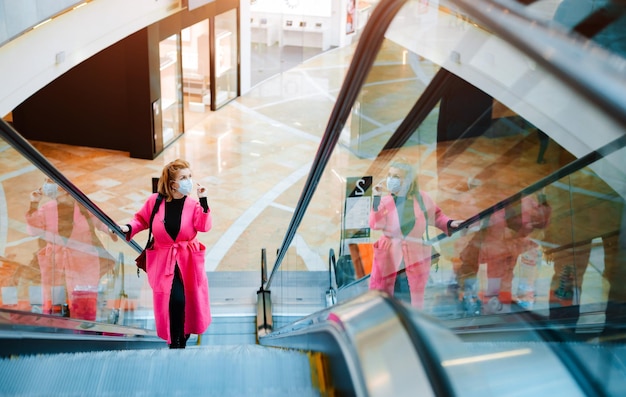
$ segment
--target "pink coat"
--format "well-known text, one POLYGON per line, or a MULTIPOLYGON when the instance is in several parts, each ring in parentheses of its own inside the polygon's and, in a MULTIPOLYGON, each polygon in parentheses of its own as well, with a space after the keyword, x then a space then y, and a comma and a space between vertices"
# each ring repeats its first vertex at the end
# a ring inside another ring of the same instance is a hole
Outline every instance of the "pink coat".
POLYGON ((549 205, 539 203, 535 196, 525 196, 517 207, 513 206, 495 212, 483 221, 480 231, 476 232, 460 253, 460 258, 463 264, 459 272, 461 279, 475 278, 481 263, 487 264, 487 285, 485 293, 487 297, 498 295, 501 302, 510 303, 512 299, 512 281, 518 256, 528 250, 536 249, 537 245, 529 238, 529 234, 536 229, 543 229, 548 225, 551 215, 551 209, 549 205))
MULTIPOLYGON (((153 249, 146 251, 146 269, 149 283, 153 291, 153 300, 156 328, 158 336, 170 343, 169 302, 175 267, 178 263, 183 283, 185 294, 185 315, 184 334, 202 334, 207 328, 211 321, 209 298, 208 281, 205 269, 205 259, 206 247, 196 239, 197 233, 209 231, 212 225, 210 210, 205 214, 199 202, 188 196, 185 201, 181 217, 181 227, 175 242, 166 231, 164 221, 165 201, 162 202, 153 222, 152 231, 155 241, 153 249)), ((131 229, 129 239, 139 232, 148 228, 148 223, 158 194, 153 194, 136 214, 130 223, 131 229)))
MULTIPOLYGON (((461 253, 461 260, 475 262, 477 268, 480 263, 497 264, 503 261, 515 261, 520 254, 532 246, 527 237, 535 229, 544 229, 550 221, 551 210, 549 206, 540 204, 534 196, 526 196, 521 200, 519 213, 508 213, 503 209, 495 212, 489 217, 487 225, 482 228, 470 242, 469 251, 461 253)), ((491 271, 495 271, 493 265, 491 271)))
MULTIPOLYGON (((426 219, 417 199, 413 199, 415 218, 415 226, 405 238, 402 233, 396 205, 392 196, 388 195, 381 198, 380 204, 377 211, 372 210, 369 219, 370 228, 377 230, 382 230, 383 234, 374 245, 374 254, 370 284, 370 289, 380 289, 392 294, 397 272, 403 260, 407 271, 407 276, 411 292, 412 303, 420 308, 423 303, 423 294, 430 269, 432 248, 422 242, 426 228, 426 219)), ((427 211, 429 224, 434 226, 448 233, 447 224, 450 220, 434 202, 426 192, 420 192, 425 207, 427 211)))
MULTIPOLYGON (((52 299, 52 286, 65 283, 66 291, 69 297, 77 287, 89 287, 97 288, 100 276, 100 262, 97 249, 93 245, 93 233, 89 224, 78 204, 74 204, 71 234, 67 240, 59 236, 58 201, 52 200, 42 205, 38 210, 26 213, 27 230, 30 235, 38 236, 46 241, 46 245, 37 254, 42 280, 44 310, 48 310, 52 299), (63 281, 62 275, 66 275, 63 281)), ((91 223, 102 230, 107 230, 106 226, 96 218, 92 216, 91 223)))

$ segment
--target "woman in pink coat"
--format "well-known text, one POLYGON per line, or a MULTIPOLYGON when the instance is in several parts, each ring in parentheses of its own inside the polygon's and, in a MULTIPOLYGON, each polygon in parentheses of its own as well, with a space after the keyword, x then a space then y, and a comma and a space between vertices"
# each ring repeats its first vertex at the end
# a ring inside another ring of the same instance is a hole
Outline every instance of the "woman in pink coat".
MULTIPOLYGON (((68 300, 71 317, 95 321, 97 305, 95 292, 97 289, 101 273, 99 253, 94 239, 98 238, 94 233, 94 228, 104 231, 109 231, 105 225, 81 207, 66 191, 62 190, 51 179, 46 179, 43 186, 30 194, 30 207, 26 214, 26 220, 29 234, 40 237, 46 243, 37 253, 41 274, 43 305, 43 312, 49 314, 53 311, 52 290, 54 286, 65 284, 68 297, 90 294, 94 295, 88 299, 68 300), (51 199, 39 207, 43 196, 47 196, 51 199), (73 302, 80 302, 82 307, 73 307, 73 302)), ((116 236, 112 234, 114 241, 116 236)))
POLYGON ((472 299, 478 298, 477 289, 477 273, 481 263, 487 264, 487 284, 482 295, 482 304, 489 303, 492 307, 486 307, 484 313, 490 313, 500 310, 513 302, 512 289, 513 272, 517 262, 518 256, 525 252, 537 250, 537 244, 530 240, 529 235, 534 229, 543 229, 548 225, 551 214, 551 208, 542 194, 537 197, 533 196, 526 196, 515 206, 511 206, 497 211, 483 221, 482 229, 476 233, 460 254, 462 264, 458 270, 457 279, 462 292, 461 300, 468 300, 468 295, 472 295, 472 299))
POLYGON ((374 254, 369 288, 381 290, 393 295, 397 273, 404 266, 408 280, 412 305, 423 309, 425 291, 431 264, 431 246, 424 244, 422 239, 428 225, 434 225, 448 234, 463 222, 459 220, 453 220, 445 215, 428 194, 420 191, 413 175, 412 167, 405 163, 394 163, 390 166, 386 181, 386 189, 390 194, 382 197, 383 181, 374 187, 373 207, 369 219, 370 229, 381 230, 383 234, 373 246, 374 254))
POLYGON ((170 348, 185 348, 186 342, 191 334, 202 334, 211 323, 208 284, 204 263, 206 247, 196 239, 197 232, 208 232, 212 224, 206 191, 202 185, 196 185, 199 202, 189 196, 194 188, 189 163, 179 159, 166 164, 158 183, 158 194, 153 194, 136 214, 130 223, 119 227, 129 239, 139 232, 149 228, 149 221, 159 193, 164 199, 160 204, 152 225, 154 240, 153 248, 146 251, 146 270, 149 283, 153 291, 154 309, 157 335, 169 344, 170 348))

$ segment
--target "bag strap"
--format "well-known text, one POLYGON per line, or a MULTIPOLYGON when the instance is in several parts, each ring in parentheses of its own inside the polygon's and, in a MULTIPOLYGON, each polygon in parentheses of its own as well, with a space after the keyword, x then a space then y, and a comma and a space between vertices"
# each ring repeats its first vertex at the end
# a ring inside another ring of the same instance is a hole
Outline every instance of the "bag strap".
POLYGON ((163 195, 159 193, 152 211, 149 223, 149 232, 147 241, 145 249, 147 249, 150 244, 150 242, 152 235, 152 226, 153 220, 163 199, 163 195))
POLYGON ((428 231, 429 225, 429 219, 427 210, 420 192, 419 189, 418 190, 414 192, 415 198, 416 198, 423 213, 425 219, 426 227, 425 225, 426 240, 428 241, 430 240, 428 231))
MULTIPOLYGON (((415 193, 416 198, 422 211, 424 215, 426 225, 425 226, 426 240, 430 242, 429 231, 428 233, 429 223, 429 218, 427 210, 423 200, 423 198, 419 189, 415 193)), ((439 252, 435 248, 435 247, 431 245, 431 266, 434 261, 436 268, 437 272, 439 268, 439 252)))

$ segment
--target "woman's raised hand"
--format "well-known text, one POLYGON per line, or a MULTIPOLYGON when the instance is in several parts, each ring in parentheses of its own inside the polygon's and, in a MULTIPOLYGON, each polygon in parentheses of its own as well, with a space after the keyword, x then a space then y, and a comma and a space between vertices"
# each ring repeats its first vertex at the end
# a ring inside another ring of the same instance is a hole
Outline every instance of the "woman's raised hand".
POLYGON ((374 196, 381 196, 384 190, 384 186, 385 180, 381 181, 373 187, 372 191, 374 196))
POLYGON ((197 185, 197 193, 199 198, 205 197, 206 199, 207 195, 207 189, 203 186, 199 184, 195 184, 197 185))
POLYGON ((39 203, 41 200, 43 195, 42 190, 41 188, 31 192, 30 195, 30 201, 34 203, 39 203))

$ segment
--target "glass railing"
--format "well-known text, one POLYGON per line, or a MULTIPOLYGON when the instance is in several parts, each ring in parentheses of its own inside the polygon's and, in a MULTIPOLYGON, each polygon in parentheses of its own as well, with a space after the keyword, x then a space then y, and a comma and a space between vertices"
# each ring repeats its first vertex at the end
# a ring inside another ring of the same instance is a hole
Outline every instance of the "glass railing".
POLYGON ((447 318, 531 311, 552 320, 583 326, 611 326, 609 317, 604 317, 612 285, 615 294, 623 261, 620 257, 619 236, 623 227, 624 199, 622 195, 626 174, 618 167, 624 156, 626 138, 622 137, 595 152, 576 160, 559 170, 482 212, 467 222, 468 229, 438 243, 440 250, 452 255, 451 267, 447 269, 450 277, 436 279, 427 290, 430 303, 429 310, 435 315, 447 318))
MULTIPOLYGON (((335 278, 339 302, 369 289, 380 289, 422 311, 443 319, 496 322, 514 313, 534 314, 526 325, 552 324, 597 335, 603 330, 618 330, 624 319, 624 200, 626 196, 625 154, 626 108, 624 98, 616 93, 626 88, 624 53, 592 31, 551 20, 575 2, 536 2, 438 1, 389 1, 371 17, 377 23, 364 30, 315 160, 269 280, 269 285, 282 271, 297 268, 300 257, 286 255, 290 247, 296 251, 314 250, 319 257, 327 258, 332 251, 337 255, 335 278), (463 220, 458 229, 448 221, 463 220)), ((602 28, 623 26, 624 6, 611 5, 610 19, 602 19, 602 28)), ((589 9, 586 21, 596 21, 603 9, 589 9)))
POLYGON ((2 121, 2 139, 0 143, 1 217, 0 248, 1 324, 9 327, 32 326, 103 332, 125 326, 128 334, 146 334, 146 330, 154 329, 151 293, 145 276, 138 277, 134 260, 140 247, 135 241, 130 244, 112 230, 117 226, 90 200, 12 129, 2 121))
POLYGON ((54 17, 74 8, 88 1, 64 0, 49 2, 42 2, 31 0, 29 1, 4 1, 0 2, 0 26, 0 46, 23 33, 38 26, 54 17))

